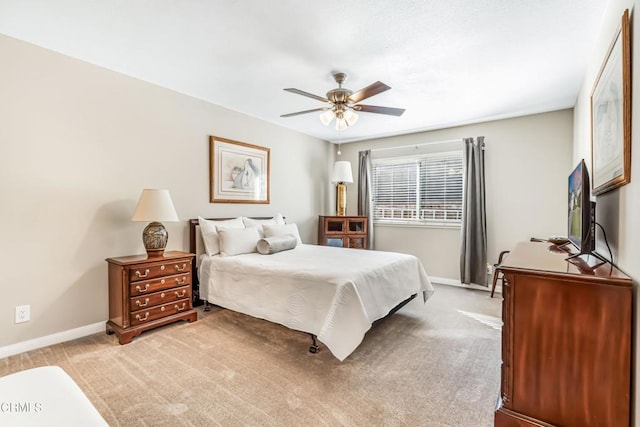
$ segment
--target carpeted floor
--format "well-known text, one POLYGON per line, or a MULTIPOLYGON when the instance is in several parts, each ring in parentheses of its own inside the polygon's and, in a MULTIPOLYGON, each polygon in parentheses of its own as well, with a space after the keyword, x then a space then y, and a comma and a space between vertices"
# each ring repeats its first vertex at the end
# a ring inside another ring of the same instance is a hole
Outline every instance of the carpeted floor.
POLYGON ((323 345, 316 355, 308 353, 309 335, 223 309, 200 314, 199 321, 193 324, 182 322, 144 333, 128 345, 118 345, 116 337, 99 334, 6 358, 0 360, 0 376, 37 366, 58 365, 71 375, 111 426, 234 426, 239 425, 262 426, 438 426, 473 427, 492 426, 495 406, 499 391, 500 359, 500 298, 491 299, 488 292, 436 285, 436 292, 424 306, 414 301, 369 331, 360 347, 343 362, 338 362, 323 345))

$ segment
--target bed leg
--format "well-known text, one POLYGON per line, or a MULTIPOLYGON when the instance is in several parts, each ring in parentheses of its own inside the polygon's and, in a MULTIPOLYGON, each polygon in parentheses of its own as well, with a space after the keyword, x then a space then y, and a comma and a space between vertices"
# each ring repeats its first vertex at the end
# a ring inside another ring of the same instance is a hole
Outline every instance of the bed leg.
POLYGON ((312 339, 312 344, 309 348, 309 352, 314 354, 318 352, 319 351, 319 347, 316 340, 316 336, 314 334, 310 334, 310 335, 312 339))
POLYGON ((205 300, 204 303, 204 307, 203 311, 205 312, 209 312, 211 309, 209 302, 205 300))

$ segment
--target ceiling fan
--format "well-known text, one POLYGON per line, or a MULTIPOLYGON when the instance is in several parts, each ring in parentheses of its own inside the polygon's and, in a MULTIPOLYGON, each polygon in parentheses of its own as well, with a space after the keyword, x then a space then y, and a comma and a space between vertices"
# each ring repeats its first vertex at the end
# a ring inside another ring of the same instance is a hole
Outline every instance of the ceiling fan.
POLYGON ((378 81, 367 86, 354 93, 354 92, 342 86, 347 77, 345 73, 337 72, 332 75, 339 87, 327 92, 326 97, 316 95, 294 88, 285 88, 284 90, 331 104, 332 105, 323 107, 281 115, 281 117, 288 117, 321 111, 320 120, 327 127, 336 117, 336 130, 344 130, 348 127, 354 125, 358 119, 356 112, 363 112, 399 116, 403 114, 406 109, 359 104, 359 102, 363 100, 388 90, 392 88, 381 82, 378 81))

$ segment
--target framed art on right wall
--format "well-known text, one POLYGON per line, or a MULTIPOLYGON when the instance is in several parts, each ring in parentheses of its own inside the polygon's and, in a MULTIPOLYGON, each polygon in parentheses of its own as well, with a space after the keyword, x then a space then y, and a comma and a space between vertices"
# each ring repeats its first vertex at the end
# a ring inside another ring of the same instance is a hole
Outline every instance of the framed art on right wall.
POLYGON ((627 8, 623 14, 621 24, 617 30, 598 75, 591 93, 591 128, 592 174, 593 194, 598 195, 619 187, 630 182, 631 160, 631 74, 630 42, 629 23, 629 13, 627 8))

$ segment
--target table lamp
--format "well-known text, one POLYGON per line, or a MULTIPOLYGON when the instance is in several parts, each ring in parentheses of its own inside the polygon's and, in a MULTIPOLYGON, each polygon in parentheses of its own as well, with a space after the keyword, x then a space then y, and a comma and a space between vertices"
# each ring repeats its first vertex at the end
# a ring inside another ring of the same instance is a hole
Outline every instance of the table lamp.
POLYGON ((141 194, 133 216, 131 221, 142 222, 150 222, 143 231, 142 236, 145 248, 149 257, 162 257, 167 244, 168 238, 168 232, 160 221, 175 222, 179 221, 178 217, 168 190, 152 189, 144 189, 141 194))
POLYGON ((346 216, 346 183, 352 183, 353 181, 351 166, 350 161, 335 161, 333 168, 331 182, 336 184, 336 216, 346 216))

